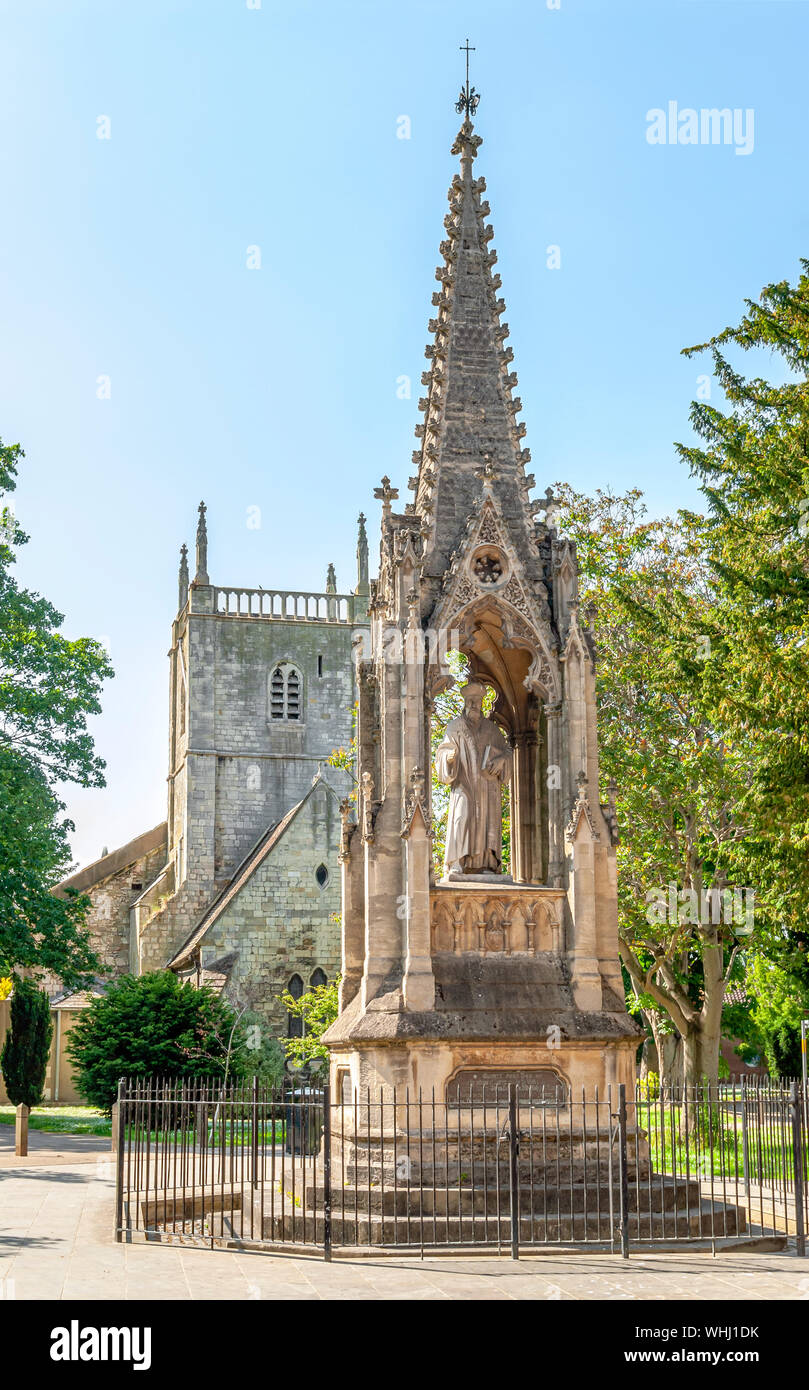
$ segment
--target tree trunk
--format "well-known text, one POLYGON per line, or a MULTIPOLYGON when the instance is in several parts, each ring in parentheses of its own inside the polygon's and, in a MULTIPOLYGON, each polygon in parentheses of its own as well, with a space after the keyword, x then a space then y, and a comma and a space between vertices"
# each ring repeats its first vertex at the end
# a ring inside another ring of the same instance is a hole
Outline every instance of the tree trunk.
POLYGON ((662 1088, 680 1090, 683 1083, 683 1044, 682 1039, 678 1033, 662 1034, 658 1042, 658 1052, 661 1059, 660 1075, 662 1088))
POLYGON ((641 1075, 656 1072, 659 1076, 661 1090, 682 1086, 683 1060, 682 1040, 678 1032, 663 1032, 661 1026, 662 1020, 657 1012, 644 1010, 643 1015, 652 1032, 652 1039, 648 1040, 648 1049, 645 1045, 641 1066, 641 1075))
POLYGON ((706 1028, 706 1022, 701 1015, 698 1022, 688 1030, 683 1041, 683 1082, 688 1087, 703 1085, 717 1086, 718 1082, 719 1028, 716 1024, 706 1028))

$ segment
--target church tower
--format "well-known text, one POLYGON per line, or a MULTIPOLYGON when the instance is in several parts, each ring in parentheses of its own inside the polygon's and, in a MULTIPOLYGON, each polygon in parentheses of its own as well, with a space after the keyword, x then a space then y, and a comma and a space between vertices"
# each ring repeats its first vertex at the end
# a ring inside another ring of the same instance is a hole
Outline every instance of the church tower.
POLYGON ((370 649, 358 667, 358 806, 354 824, 349 801, 342 803, 343 962, 340 1016, 328 1032, 334 1087, 409 1087, 443 1099, 452 1088, 518 1079, 561 1092, 633 1080, 637 1030, 626 1012, 618 955, 614 814, 599 798, 593 630, 580 620, 576 547, 554 527, 554 498, 532 503, 529 464, 504 313, 483 178, 474 176, 480 139, 472 122, 479 101, 468 79, 456 106, 463 120, 452 150, 460 165, 451 183, 427 356, 411 501, 399 510, 397 489, 385 477, 375 495, 382 501, 379 578, 370 587, 370 649), (510 746, 511 874, 490 871, 436 877, 431 852, 431 717, 434 699, 453 684, 446 653, 454 649, 466 655, 473 679, 497 692, 491 716, 510 746))

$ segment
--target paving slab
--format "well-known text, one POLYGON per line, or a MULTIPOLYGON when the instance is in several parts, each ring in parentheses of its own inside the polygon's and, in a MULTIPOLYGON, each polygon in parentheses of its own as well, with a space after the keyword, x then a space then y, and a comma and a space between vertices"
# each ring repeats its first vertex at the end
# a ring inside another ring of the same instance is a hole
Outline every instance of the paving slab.
MULTIPOLYGON (((809 1300, 809 1259, 799 1259, 794 1252, 721 1252, 714 1257, 703 1251, 637 1252, 625 1263, 616 1255, 585 1250, 530 1252, 516 1262, 504 1255, 429 1255, 372 1252, 324 1261, 320 1255, 201 1248, 152 1242, 115 1243, 112 1238, 114 1180, 108 1154, 97 1155, 86 1147, 73 1161, 18 1165, 0 1170, 0 1280, 6 1296, 21 1299, 73 1298, 99 1302, 138 1299, 166 1301, 595 1301, 697 1301, 715 1298, 729 1303, 809 1300)), ((50 1141, 64 1136, 40 1135, 50 1141)))

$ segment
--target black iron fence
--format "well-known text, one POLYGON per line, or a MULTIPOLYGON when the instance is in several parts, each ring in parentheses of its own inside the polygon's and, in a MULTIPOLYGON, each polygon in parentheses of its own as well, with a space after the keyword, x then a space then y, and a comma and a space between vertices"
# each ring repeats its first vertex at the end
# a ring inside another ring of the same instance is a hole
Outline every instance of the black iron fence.
POLYGON ((688 1241, 793 1240, 804 1254, 807 1207, 807 1098, 799 1083, 766 1082, 655 1091, 640 1082, 632 1095, 619 1086, 600 1097, 495 1085, 444 1099, 394 1090, 333 1098, 328 1089, 293 1082, 271 1093, 256 1085, 229 1087, 204 1079, 178 1081, 144 1078, 121 1082, 117 1111, 116 1235, 118 1239, 320 1250, 327 1259, 339 1247, 488 1248, 518 1256, 520 1249, 584 1244, 628 1255, 632 1246, 688 1241))

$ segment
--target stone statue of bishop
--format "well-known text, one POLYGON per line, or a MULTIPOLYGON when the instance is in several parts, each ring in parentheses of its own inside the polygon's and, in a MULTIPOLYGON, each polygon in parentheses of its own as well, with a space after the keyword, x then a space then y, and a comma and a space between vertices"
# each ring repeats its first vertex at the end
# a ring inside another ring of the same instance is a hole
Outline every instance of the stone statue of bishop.
POLYGON ((444 877, 466 874, 500 873, 502 858, 502 783, 511 779, 512 755, 504 736, 493 722, 481 713, 485 687, 471 680, 463 687, 464 712, 447 725, 444 738, 436 752, 435 767, 438 779, 451 787, 445 844, 444 877))

